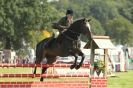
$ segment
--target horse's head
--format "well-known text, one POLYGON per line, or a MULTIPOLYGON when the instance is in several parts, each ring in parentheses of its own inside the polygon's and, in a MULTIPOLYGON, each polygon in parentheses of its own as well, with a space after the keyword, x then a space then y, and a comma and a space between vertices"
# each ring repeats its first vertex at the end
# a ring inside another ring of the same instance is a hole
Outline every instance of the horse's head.
POLYGON ((80 30, 82 34, 89 36, 91 36, 91 27, 89 22, 92 20, 90 19, 83 18, 85 19, 81 19, 80 30))
POLYGON ((92 38, 92 35, 90 27, 91 29, 89 21, 90 23, 91 19, 89 19, 83 18, 83 19, 78 20, 74 22, 71 26, 72 28, 70 29, 74 30, 74 31, 79 33, 82 34, 86 35, 90 38, 92 38))

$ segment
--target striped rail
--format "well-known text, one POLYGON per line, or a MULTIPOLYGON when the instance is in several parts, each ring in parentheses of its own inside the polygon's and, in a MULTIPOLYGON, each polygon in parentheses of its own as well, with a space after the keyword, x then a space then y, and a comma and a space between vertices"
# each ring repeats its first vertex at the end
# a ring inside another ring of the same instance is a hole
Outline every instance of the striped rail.
MULTIPOLYGON (((72 65, 70 64, 0 64, 0 67, 70 67, 72 65)), ((90 64, 83 64, 82 67, 85 68, 90 68, 90 64)))
POLYGON ((25 77, 39 77, 50 78, 54 77, 52 78, 65 77, 89 77, 89 75, 87 74, 0 74, 0 78, 9 77, 7 78, 16 77, 14 78, 18 77, 22 77, 20 78, 25 77))
MULTIPOLYGON (((31 77, 40 77, 51 78, 68 77, 78 77, 87 78, 88 76, 88 81, 86 80, 71 80, 70 78, 68 82, 68 80, 66 81, 54 81, 50 80, 52 81, 38 82, 0 82, 0 88, 89 88, 90 84, 91 86, 91 88, 107 88, 107 78, 105 77, 101 77, 103 78, 99 77, 95 78, 96 77, 90 77, 91 79, 91 83, 89 83, 89 73, 85 74, 0 74, 0 79, 5 78, 23 78, 28 77, 26 78, 31 77)), ((69 67, 72 65, 70 64, 50 64, 52 65, 44 64, 0 64, 1 69, 2 68, 6 67, 10 68, 8 67, 58 67, 56 68, 60 67, 67 68, 65 67, 69 67)), ((82 67, 84 68, 88 68, 88 69, 90 68, 90 64, 83 64, 82 67)))
POLYGON ((51 81, 47 82, 0 82, 0 88, 88 88, 88 81, 65 81, 59 82, 57 81, 53 82, 55 81, 51 81))

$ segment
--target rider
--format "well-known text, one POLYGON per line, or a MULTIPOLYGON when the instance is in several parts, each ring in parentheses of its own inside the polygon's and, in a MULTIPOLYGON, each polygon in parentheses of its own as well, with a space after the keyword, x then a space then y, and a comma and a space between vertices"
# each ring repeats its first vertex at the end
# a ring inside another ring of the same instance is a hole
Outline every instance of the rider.
POLYGON ((53 28, 58 29, 59 33, 61 33, 68 29, 73 22, 73 10, 69 9, 66 11, 66 16, 62 17, 58 22, 53 25, 53 28))

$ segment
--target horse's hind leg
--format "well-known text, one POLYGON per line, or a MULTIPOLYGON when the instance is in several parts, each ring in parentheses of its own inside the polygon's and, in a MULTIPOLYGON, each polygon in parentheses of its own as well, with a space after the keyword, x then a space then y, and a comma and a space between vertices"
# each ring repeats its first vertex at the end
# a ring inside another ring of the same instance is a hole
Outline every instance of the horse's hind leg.
MULTIPOLYGON (((42 70, 42 74, 44 74, 46 72, 47 68, 48 67, 43 67, 42 70)), ((41 76, 40 81, 43 81, 43 77, 42 78, 41 76)))
MULTIPOLYGON (((39 57, 39 59, 36 59, 35 64, 40 64, 42 60, 41 58, 43 57, 39 57)), ((35 65, 33 74, 36 74, 36 71, 37 67, 35 65)))
MULTIPOLYGON (((56 60, 57 58, 52 56, 48 56, 46 57, 47 59, 47 63, 45 64, 53 64, 56 60)), ((49 67, 46 67, 42 68, 42 74, 44 74, 48 68, 49 67)), ((40 81, 43 81, 44 78, 42 77, 41 76, 40 81)))
POLYGON ((36 74, 36 71, 37 67, 35 67, 34 70, 33 74, 36 74))
MULTIPOLYGON (((42 61, 44 54, 43 56, 43 51, 39 52, 38 48, 37 46, 36 53, 36 57, 35 64, 40 64, 42 61)), ((36 74, 36 72, 37 66, 36 68, 35 66, 34 71, 33 73, 36 74)))

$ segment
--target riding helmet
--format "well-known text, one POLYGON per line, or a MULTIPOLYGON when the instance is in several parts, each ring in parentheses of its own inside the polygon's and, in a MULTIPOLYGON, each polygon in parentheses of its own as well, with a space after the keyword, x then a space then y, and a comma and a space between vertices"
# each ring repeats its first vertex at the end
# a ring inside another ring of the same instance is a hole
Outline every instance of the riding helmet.
POLYGON ((66 12, 66 16, 68 14, 73 15, 73 10, 72 9, 68 9, 66 12))

